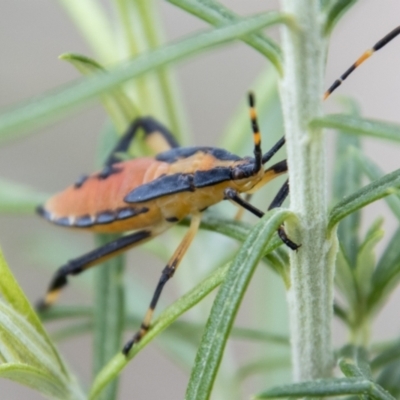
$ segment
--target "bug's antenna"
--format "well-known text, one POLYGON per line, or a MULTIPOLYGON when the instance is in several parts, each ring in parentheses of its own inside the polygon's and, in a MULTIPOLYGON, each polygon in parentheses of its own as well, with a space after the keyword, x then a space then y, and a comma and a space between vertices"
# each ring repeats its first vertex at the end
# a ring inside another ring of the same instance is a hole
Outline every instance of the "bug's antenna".
POLYGON ((259 172, 262 167, 262 159, 261 140, 261 136, 259 130, 257 119, 257 113, 255 107, 255 97, 253 93, 249 92, 248 96, 249 102, 249 110, 253 133, 254 147, 254 154, 255 158, 254 173, 259 172))
POLYGON ((339 87, 346 78, 360 65, 366 60, 371 57, 374 53, 383 47, 392 40, 398 35, 400 34, 400 26, 398 26, 380 40, 370 49, 364 52, 350 68, 348 68, 344 74, 340 76, 340 78, 335 81, 324 94, 323 98, 324 100, 329 97, 329 96, 335 89, 339 87))

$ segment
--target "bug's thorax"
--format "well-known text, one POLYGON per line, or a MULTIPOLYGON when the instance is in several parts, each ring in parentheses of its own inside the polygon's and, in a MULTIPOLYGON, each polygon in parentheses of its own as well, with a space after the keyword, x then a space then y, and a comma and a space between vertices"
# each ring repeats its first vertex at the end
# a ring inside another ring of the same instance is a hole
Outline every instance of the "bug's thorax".
POLYGON ((264 174, 263 168, 256 172, 254 170, 254 160, 250 158, 246 158, 241 161, 235 163, 232 167, 232 179, 229 186, 236 190, 240 193, 245 193, 252 189, 262 178, 264 174))
POLYGON ((208 153, 201 151, 199 151, 194 154, 188 157, 183 158, 179 159, 174 162, 169 164, 168 174, 175 174, 179 173, 186 174, 193 174, 199 171, 210 171, 217 168, 230 167, 234 166, 237 161, 217 159, 213 154, 208 153))

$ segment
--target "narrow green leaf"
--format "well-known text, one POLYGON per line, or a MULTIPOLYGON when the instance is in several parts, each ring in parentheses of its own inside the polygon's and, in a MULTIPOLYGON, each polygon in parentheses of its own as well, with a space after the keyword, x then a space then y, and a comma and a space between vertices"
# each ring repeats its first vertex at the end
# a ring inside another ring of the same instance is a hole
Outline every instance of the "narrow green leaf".
MULTIPOLYGON (((169 66, 164 66, 148 74, 143 75, 129 84, 126 89, 129 93, 139 104, 143 115, 151 115, 166 125, 174 134, 180 143, 187 142, 187 137, 189 132, 184 123, 184 106, 181 101, 173 73, 169 66)), ((153 0, 141 1, 114 0, 121 29, 123 59, 130 59, 160 47, 165 41, 165 36, 162 31, 162 22, 158 14, 159 3, 153 0)))
POLYGON ((278 252, 271 252, 265 256, 265 259, 268 260, 269 265, 282 277, 285 285, 286 289, 289 289, 291 281, 290 280, 290 264, 280 256, 278 252))
POLYGON ((335 302, 333 306, 334 311, 334 315, 339 318, 342 322, 349 326, 350 326, 350 322, 347 310, 345 310, 342 306, 335 302))
POLYGON ((185 398, 189 400, 200 400, 209 398, 227 340, 246 288, 266 246, 277 229, 285 219, 293 215, 289 211, 281 210, 275 210, 267 213, 250 233, 234 260, 228 274, 215 299, 195 361, 185 398))
POLYGON ((4 299, 18 314, 22 315, 31 326, 35 329, 38 334, 46 343, 52 355, 58 364, 58 368, 66 374, 67 372, 65 367, 58 353, 54 347, 51 341, 41 323, 38 317, 32 308, 24 293, 18 284, 7 265, 0 250, 0 292, 4 299))
MULTIPOLYGON (((371 159, 361 152, 355 149, 353 149, 354 154, 358 161, 365 174, 368 176, 371 181, 376 180, 384 176, 384 173, 371 159)), ((385 201, 396 217, 400 220, 400 198, 397 194, 393 196, 389 196, 385 198, 385 201)))
POLYGON ((0 352, 5 362, 20 362, 43 369, 50 373, 54 372, 55 376, 62 380, 63 376, 59 369, 51 352, 51 348, 47 344, 44 337, 39 334, 31 324, 27 321, 10 306, 0 301, 0 352))
POLYGON ((336 0, 320 0, 320 4, 322 9, 327 9, 327 8, 331 3, 335 1, 336 0))
MULTIPOLYGON (((101 96, 101 102, 116 126, 119 133, 123 133, 131 122, 140 114, 140 112, 134 103, 126 94, 122 88, 117 88, 102 95, 101 96)), ((96 61, 85 56, 71 53, 61 54, 59 58, 69 62, 73 65, 84 75, 91 75, 97 73, 106 73, 107 71, 96 61)))
POLYGON ((263 399, 289 397, 289 398, 312 397, 345 396, 343 395, 359 395, 368 394, 375 399, 388 400, 394 400, 394 397, 377 384, 364 378, 331 378, 329 379, 321 379, 310 382, 305 382, 275 387, 255 396, 255 399, 263 399))
MULTIPOLYGON (((336 160, 334 174, 333 194, 335 203, 361 187, 362 171, 359 164, 355 158, 352 148, 360 148, 360 138, 352 136, 339 132, 337 137, 336 152, 336 160)), ((351 268, 355 268, 359 244, 358 241, 358 232, 360 224, 360 212, 354 212, 340 222, 338 229, 338 235, 342 249, 348 260, 351 268)))
POLYGON ((348 115, 338 114, 332 114, 316 119, 310 122, 310 128, 326 128, 342 130, 350 134, 365 135, 375 137, 381 139, 386 139, 398 142, 400 141, 400 125, 376 120, 362 118, 348 115))
POLYGON ((141 350, 152 340, 175 321, 181 315, 186 311, 194 306, 219 285, 225 277, 229 267, 226 265, 217 270, 202 282, 167 308, 153 323, 151 328, 141 341, 133 347, 127 358, 120 352, 100 371, 95 380, 90 391, 89 399, 96 399, 107 385, 118 376, 121 371, 136 354, 141 350))
MULTIPOLYGON (((23 384, 27 384, 28 377, 23 370, 23 365, 36 370, 39 375, 55 384, 62 386, 71 394, 64 398, 73 399, 82 399, 83 395, 74 378, 72 378, 48 336, 36 314, 35 314, 22 290, 11 273, 0 251, 0 292, 5 302, 0 301, 0 358, 4 364, 4 376, 18 381, 23 384), (18 376, 18 369, 13 370, 13 366, 7 373, 7 366, 7 364, 21 363, 21 372, 18 376)), ((41 390, 41 383, 39 377, 36 383, 40 386, 36 389, 41 390)))
POLYGON ((49 374, 48 372, 32 366, 20 363, 10 363, 6 364, 0 365, 0 377, 8 379, 26 386, 38 391, 52 399, 68 400, 67 399, 73 400, 84 399, 83 395, 78 393, 71 393, 66 386, 49 374))
POLYGON ((376 253, 375 248, 378 243, 384 236, 384 231, 382 227, 384 221, 382 217, 378 217, 368 230, 363 242, 360 246, 359 253, 357 259, 357 265, 355 273, 356 278, 363 297, 364 298, 370 292, 372 275, 376 264, 376 253))
POLYGON ((261 341, 266 342, 273 343, 277 345, 289 346, 290 342, 289 337, 279 334, 272 333, 250 329, 248 328, 232 327, 231 336, 232 339, 242 339, 254 341, 261 341))
POLYGON ((41 320, 46 322, 47 321, 52 321, 61 319, 74 318, 91 318, 93 315, 93 311, 92 307, 82 306, 71 306, 59 305, 55 305, 50 308, 41 312, 41 320))
MULTIPOLYGON (((125 301, 123 281, 123 275, 125 264, 125 257, 123 253, 104 262, 94 270, 94 301, 93 326, 94 330, 93 349, 93 376, 94 378, 111 359, 117 353, 122 350, 122 337, 124 328, 125 310, 125 301)), ((104 157, 108 158, 110 150, 105 149, 110 140, 114 140, 115 136, 112 129, 105 129, 99 139, 96 157, 96 165, 102 165, 104 157)), ((117 397, 119 382, 118 376, 107 387, 100 396, 100 400, 115 400, 117 397)), ((114 102, 116 112, 123 112, 124 108, 124 104, 129 104, 129 100, 123 92, 111 97, 111 101, 114 102)), ((96 234, 95 241, 99 247, 116 240, 120 237, 120 234, 96 234)), ((126 120, 121 122, 130 123, 129 117, 125 113, 126 120)))
POLYGON ((64 393, 63 398, 69 399, 76 398, 84 398, 75 382, 62 367, 59 362, 59 358, 55 356, 53 349, 42 335, 21 315, 10 306, 0 301, 0 358, 3 362, 0 366, 0 375, 26 385, 30 382, 29 386, 33 387, 42 392, 46 392, 49 385, 59 388, 59 392, 64 393))
POLYGON ((373 286, 368 300, 368 308, 376 308, 389 294, 398 284, 400 277, 400 228, 398 228, 385 250, 374 271, 371 282, 373 286))
POLYGON ((375 357, 371 362, 371 368, 375 370, 382 367, 387 365, 393 363, 393 361, 399 361, 400 359, 400 342, 398 339, 394 344, 390 346, 375 357))
MULTIPOLYGON (((204 214, 201 222, 200 229, 208 230, 214 232, 220 233, 226 236, 237 240, 241 242, 244 242, 248 236, 252 228, 251 224, 240 221, 236 221, 232 219, 221 217, 216 214, 212 212, 208 212, 204 214)), ((269 253, 277 248, 282 245, 282 242, 278 235, 274 235, 272 240, 271 240, 266 248, 264 253, 265 255, 269 253)), ((180 224, 188 226, 190 220, 184 220, 180 224)))
POLYGON ((284 356, 282 357, 269 358, 267 359, 264 357, 258 360, 253 361, 246 364, 240 367, 237 373, 238 379, 242 381, 251 376, 261 373, 265 374, 269 373, 273 371, 274 372, 278 369, 289 369, 291 365, 289 356, 284 356))
POLYGON ((386 366, 379 375, 377 379, 377 383, 384 388, 389 391, 394 396, 399 399, 400 393, 400 361, 396 361, 386 366))
POLYGON ((57 115, 65 115, 68 111, 125 82, 149 71, 177 61, 211 47, 237 39, 250 33, 261 29, 276 22, 276 13, 265 13, 230 23, 207 32, 200 33, 175 43, 170 44, 144 54, 130 61, 121 64, 110 70, 107 74, 100 73, 68 86, 65 90, 60 90, 41 98, 35 98, 5 113, 0 116, 0 142, 15 136, 11 134, 18 130, 30 128, 46 121, 54 120, 57 115))
POLYGON ((341 359, 339 361, 339 366, 341 370, 346 377, 361 378, 371 379, 371 369, 369 364, 369 360, 368 351, 363 347, 348 345, 341 349, 340 352, 341 359))
POLYGON ((99 2, 95 0, 59 0, 59 1, 68 13, 89 44, 100 57, 103 61, 107 61, 109 63, 115 63, 118 59, 118 51, 115 45, 114 35, 108 18, 105 11, 99 2))
POLYGON ((351 268, 349 264, 348 260, 344 255, 341 248, 337 256, 336 264, 335 281, 335 285, 347 301, 348 306, 349 310, 353 311, 359 303, 358 289, 355 277, 355 268, 351 268))
POLYGON ((328 229, 332 229, 338 222, 348 215, 381 198, 397 192, 400 187, 400 170, 396 170, 375 181, 341 200, 331 209, 329 220, 328 229))
MULTIPOLYGON (((211 24, 215 26, 219 26, 224 23, 232 21, 237 21, 241 18, 232 11, 218 2, 213 0, 166 0, 169 2, 177 6, 211 24)), ((280 47, 273 41, 260 32, 246 36, 242 40, 246 43, 254 48, 270 60, 280 74, 282 76, 282 59, 280 47)), ((290 24, 293 22, 287 15, 280 13, 282 19, 279 22, 290 24)))
POLYGON ((326 12, 326 20, 324 28, 324 34, 329 35, 332 31, 334 27, 350 8, 356 4, 358 0, 334 0, 329 4, 329 8, 326 12))
POLYGON ((25 185, 15 183, 4 179, 0 179, 0 213, 13 213, 20 214, 25 213, 29 214, 34 212, 37 206, 45 201, 49 197, 48 195, 37 191, 25 185))

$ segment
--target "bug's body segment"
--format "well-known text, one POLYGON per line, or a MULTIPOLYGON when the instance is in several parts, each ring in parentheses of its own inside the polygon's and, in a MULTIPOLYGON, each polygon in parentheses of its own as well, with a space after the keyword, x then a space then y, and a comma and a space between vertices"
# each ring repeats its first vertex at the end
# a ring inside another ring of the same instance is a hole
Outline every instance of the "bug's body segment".
POLYGON ((42 216, 56 224, 64 226, 90 230, 101 233, 114 233, 142 229, 155 228, 159 231, 165 230, 171 222, 177 222, 187 216, 203 210, 223 200, 225 188, 232 187, 240 193, 250 191, 261 182, 263 184, 286 171, 286 167, 270 168, 266 174, 262 169, 258 174, 243 179, 233 180, 234 174, 254 165, 254 160, 250 158, 244 159, 220 149, 198 147, 200 148, 180 148, 162 153, 155 158, 140 158, 112 165, 118 171, 105 178, 100 178, 98 173, 88 176, 80 186, 72 185, 62 192, 52 197, 41 209, 42 216))

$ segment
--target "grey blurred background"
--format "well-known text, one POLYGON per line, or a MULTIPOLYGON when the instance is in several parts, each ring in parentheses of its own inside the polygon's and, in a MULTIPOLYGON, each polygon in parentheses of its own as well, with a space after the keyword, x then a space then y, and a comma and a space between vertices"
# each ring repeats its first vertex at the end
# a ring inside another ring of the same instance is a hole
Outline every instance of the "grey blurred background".
MULTIPOLYGON (((0 0, 0 107, 4 108, 72 81, 79 76, 70 65, 57 59, 62 52, 73 52, 92 55, 57 0, 0 0)), ((92 171, 96 138, 105 120, 105 113, 99 105, 91 105, 58 122, 39 129, 26 139, 0 147, 0 176, 52 193, 67 185, 83 172, 92 171)), ((193 59, 179 63, 176 69, 188 122, 196 144, 214 144, 256 77, 267 64, 260 55, 239 42, 198 56, 193 59)), ((343 19, 334 32, 329 53, 326 80, 327 86, 351 64, 357 57, 400 22, 400 2, 395 0, 365 0, 358 3, 343 19)), ((338 94, 353 96, 360 104, 364 116, 400 123, 399 99, 400 77, 400 39, 397 39, 364 65, 338 90, 338 94)), ((35 300, 43 293, 52 272, 39 267, 39 262, 28 255, 31 247, 29 238, 37 232, 64 236, 66 240, 79 240, 70 234, 44 223, 36 217, 8 217, 0 216, 0 243, 10 266, 31 300, 35 300)), ((158 352, 155 345, 149 345, 122 374, 121 398, 173 400, 183 398, 188 377, 170 361, 158 352)), ((60 345, 64 356, 81 381, 87 384, 90 380, 91 338, 85 337, 65 342, 60 345)), ((167 38, 174 39, 207 26, 171 5, 160 1, 160 10, 167 38)), ((368 154, 387 172, 398 168, 400 149, 391 143, 369 139, 364 141, 368 154)), ((384 339, 400 333, 400 319, 396 303, 400 298, 397 294, 379 318, 373 335, 384 339)), ((225 4, 242 15, 278 8, 278 1, 226 0, 225 4)), ((0 395, 2 399, 41 399, 41 395, 2 379, 0 383, 0 395)), ((381 201, 379 205, 368 207, 365 213, 366 220, 370 222, 380 214, 386 215, 385 228, 390 234, 397 226, 381 201)), ((161 269, 158 261, 146 269, 150 282, 155 282, 161 269)), ((93 245, 91 237, 79 236, 82 251, 91 249, 93 245)), ((339 110, 334 97, 325 104, 327 111, 339 110)), ((80 291, 70 287, 68 296, 73 297, 80 291)), ((340 341, 341 333, 338 327, 336 342, 340 341)), ((333 141, 329 140, 329 150, 333 149, 333 141)), ((135 251, 134 257, 139 257, 140 251, 135 251)), ((277 29, 271 32, 277 38, 277 29)))

